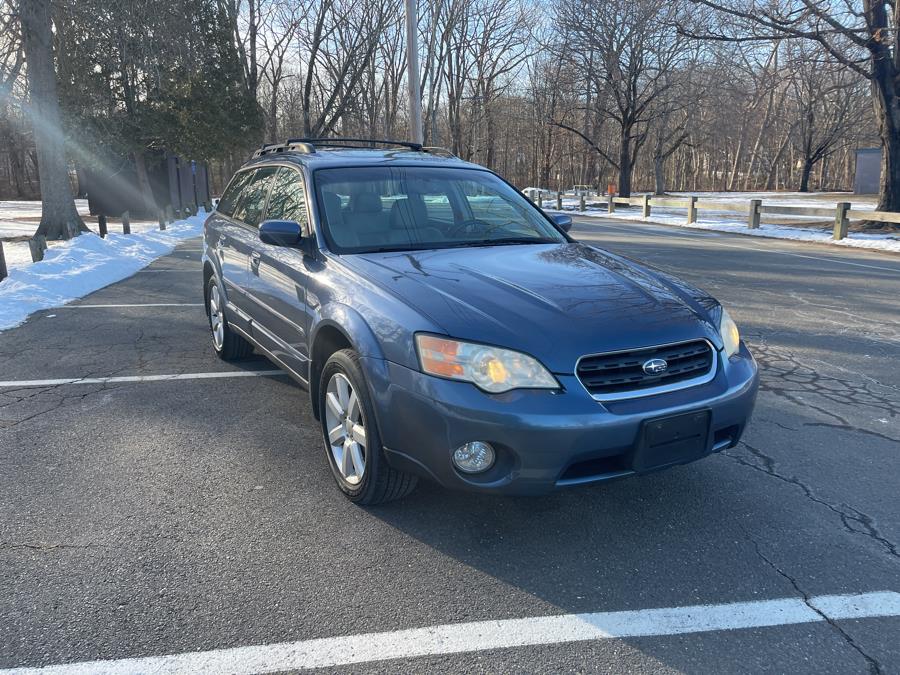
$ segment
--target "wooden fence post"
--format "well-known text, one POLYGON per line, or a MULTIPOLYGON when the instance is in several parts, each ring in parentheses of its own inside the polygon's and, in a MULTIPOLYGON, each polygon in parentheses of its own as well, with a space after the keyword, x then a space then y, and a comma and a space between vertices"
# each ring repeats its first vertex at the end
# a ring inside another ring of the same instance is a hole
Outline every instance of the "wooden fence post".
POLYGON ((697 196, 690 196, 687 214, 687 220, 688 224, 696 222, 696 208, 697 196))
POLYGON ((650 200, 651 196, 648 194, 642 195, 642 218, 648 218, 651 214, 651 209, 650 200))
POLYGON ((131 234, 130 219, 130 211, 126 211, 121 215, 123 234, 127 235, 131 234))
POLYGON ((43 235, 36 235, 28 240, 29 248, 33 263, 40 262, 44 257, 44 252, 47 248, 46 239, 43 235))
POLYGON ((579 210, 583 212, 587 209, 586 208, 585 196, 583 192, 579 195, 579 210))
POLYGON ((8 271, 4 251, 3 244, 2 240, 0 240, 0 281, 1 281, 8 276, 8 271))
POLYGON ((562 210, 562 194, 559 190, 557 193, 556 202, 556 206, 557 210, 562 210))
POLYGON ((98 215, 98 223, 99 233, 101 238, 105 238, 108 233, 107 223, 107 219, 106 215, 102 213, 98 215))
POLYGON ((841 240, 847 236, 849 225, 849 220, 847 216, 847 213, 850 208, 850 203, 844 202, 837 203, 836 211, 833 234, 833 240, 841 240))
POLYGON ((752 199, 750 202, 750 210, 748 220, 748 227, 751 229, 758 229, 760 224, 760 209, 762 200, 758 199, 752 199))
POLYGON ((164 209, 158 209, 158 222, 160 230, 166 230, 166 217, 164 209))

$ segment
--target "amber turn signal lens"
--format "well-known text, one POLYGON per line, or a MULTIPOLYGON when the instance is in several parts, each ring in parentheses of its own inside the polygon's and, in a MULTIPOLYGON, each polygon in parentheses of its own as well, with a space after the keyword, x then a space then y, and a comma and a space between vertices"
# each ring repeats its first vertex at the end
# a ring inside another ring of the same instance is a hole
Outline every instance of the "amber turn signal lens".
POLYGON ((419 356, 424 370, 432 374, 448 377, 461 377, 464 373, 463 367, 457 359, 460 342, 442 339, 432 336, 422 335, 418 337, 419 356))

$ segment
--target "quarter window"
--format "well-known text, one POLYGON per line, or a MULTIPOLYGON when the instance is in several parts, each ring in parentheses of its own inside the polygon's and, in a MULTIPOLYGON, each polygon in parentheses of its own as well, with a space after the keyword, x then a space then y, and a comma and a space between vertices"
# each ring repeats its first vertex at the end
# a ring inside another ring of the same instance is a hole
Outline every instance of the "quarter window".
POLYGON ((216 211, 228 216, 232 216, 242 191, 246 186, 253 175, 254 171, 245 171, 235 175, 224 192, 217 205, 216 211))
POLYGON ((297 222, 305 226, 307 222, 306 196, 302 178, 299 172, 283 166, 275 177, 265 216, 266 220, 285 220, 297 222))
POLYGON ((256 170, 250 182, 243 191, 237 207, 232 217, 252 227, 258 226, 262 216, 272 179, 276 172, 278 167, 264 167, 256 170))

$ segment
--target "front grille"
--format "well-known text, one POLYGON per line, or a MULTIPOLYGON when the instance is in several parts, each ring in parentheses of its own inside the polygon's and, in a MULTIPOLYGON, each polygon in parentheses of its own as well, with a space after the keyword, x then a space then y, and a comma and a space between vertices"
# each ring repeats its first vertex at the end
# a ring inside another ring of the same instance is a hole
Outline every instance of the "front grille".
POLYGON ((714 351, 706 340, 696 340, 677 344, 582 357, 578 364, 576 374, 588 391, 595 396, 609 396, 662 386, 671 385, 701 377, 711 372, 714 364, 714 351), (669 366, 663 373, 652 375, 644 372, 643 366, 649 359, 664 359, 669 366))

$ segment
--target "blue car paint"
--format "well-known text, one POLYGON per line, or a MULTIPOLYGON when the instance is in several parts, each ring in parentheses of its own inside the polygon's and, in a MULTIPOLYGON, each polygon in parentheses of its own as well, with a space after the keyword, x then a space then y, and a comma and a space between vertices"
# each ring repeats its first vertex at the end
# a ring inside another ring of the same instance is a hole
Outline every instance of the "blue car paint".
MULTIPOLYGON (((708 408, 712 419, 708 452, 736 445, 752 412, 758 385, 757 366, 743 342, 738 353, 726 359, 718 329, 720 305, 707 294, 657 270, 570 239, 563 243, 338 255, 329 251, 319 224, 319 200, 308 199, 309 226, 297 247, 279 247, 262 243, 255 231, 215 211, 206 219, 203 256, 205 275, 215 277, 227 304, 228 321, 310 390, 314 412, 317 405, 317 375, 323 364, 315 361, 317 340, 340 333, 360 355, 387 458, 397 468, 428 477, 448 487, 521 494, 538 494, 559 486, 629 475, 628 457, 645 419, 708 408), (715 379, 705 384, 657 395, 601 403, 590 396, 573 372, 581 355, 698 339, 708 339, 718 363, 715 379), (428 376, 420 371, 413 336, 421 331, 515 349, 537 358, 561 382, 560 390, 517 390, 489 395, 472 384, 428 376), (498 463, 483 475, 461 475, 449 461, 453 449, 470 440, 487 440, 498 448, 498 463), (576 479, 565 478, 566 469, 579 462, 595 462, 604 470, 576 479), (248 255, 247 268, 240 270, 240 254, 248 255)), ((486 169, 453 159, 412 152, 393 153, 343 151, 264 158, 248 163, 248 167, 277 163, 301 171, 310 196, 317 168, 340 166, 453 166, 482 171, 486 169)))

